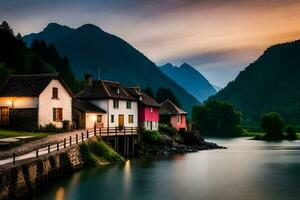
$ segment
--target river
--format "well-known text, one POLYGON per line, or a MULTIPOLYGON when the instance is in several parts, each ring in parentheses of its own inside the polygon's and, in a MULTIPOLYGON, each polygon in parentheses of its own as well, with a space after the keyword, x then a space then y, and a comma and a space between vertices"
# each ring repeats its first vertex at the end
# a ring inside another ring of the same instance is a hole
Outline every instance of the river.
POLYGON ((207 139, 229 148, 227 149, 203 151, 182 155, 177 155, 167 158, 145 159, 147 158, 129 160, 124 165, 112 166, 91 169, 80 171, 69 178, 49 187, 42 195, 40 194, 35 197, 36 200, 88 200, 99 199, 103 200, 126 199, 141 200, 180 199, 184 200, 205 199, 220 199, 231 200, 235 199, 248 200, 256 200, 265 199, 269 200, 296 199, 300 199, 300 141, 291 142, 287 141, 277 142, 270 142, 247 140, 244 138, 237 138, 233 139, 207 139))

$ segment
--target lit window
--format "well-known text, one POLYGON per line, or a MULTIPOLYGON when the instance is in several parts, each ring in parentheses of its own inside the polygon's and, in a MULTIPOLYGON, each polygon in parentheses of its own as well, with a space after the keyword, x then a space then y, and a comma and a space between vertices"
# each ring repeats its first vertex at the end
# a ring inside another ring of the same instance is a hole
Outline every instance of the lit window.
POLYGON ((114 115, 111 115, 111 123, 114 123, 114 115))
POLYGON ((179 124, 181 124, 181 115, 177 115, 178 123, 179 124))
POLYGON ((52 98, 54 99, 58 99, 58 88, 53 87, 52 90, 52 98))
POLYGON ((117 100, 113 100, 113 108, 119 108, 119 101, 117 100))
POLYGON ((126 107, 127 109, 131 109, 131 101, 127 101, 126 103, 126 107))
POLYGON ((97 115, 97 123, 101 123, 102 121, 102 115, 97 115))
POLYGON ((62 114, 62 108, 53 108, 53 121, 60 122, 61 122, 63 117, 62 116, 63 112, 62 114))
POLYGON ((130 124, 134 122, 134 120, 133 115, 129 115, 128 122, 129 124, 130 122, 130 124))

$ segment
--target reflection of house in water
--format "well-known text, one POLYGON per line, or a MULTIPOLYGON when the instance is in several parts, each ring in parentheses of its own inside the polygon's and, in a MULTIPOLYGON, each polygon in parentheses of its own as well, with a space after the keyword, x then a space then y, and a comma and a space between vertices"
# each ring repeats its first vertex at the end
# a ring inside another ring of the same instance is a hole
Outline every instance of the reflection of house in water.
POLYGON ((0 122, 1 126, 9 126, 12 128, 26 130, 31 130, 40 126, 44 126, 51 123, 58 127, 62 127, 64 119, 70 122, 72 121, 72 93, 70 90, 60 77, 58 73, 53 74, 23 75, 10 75, 7 80, 0 90, 0 122))

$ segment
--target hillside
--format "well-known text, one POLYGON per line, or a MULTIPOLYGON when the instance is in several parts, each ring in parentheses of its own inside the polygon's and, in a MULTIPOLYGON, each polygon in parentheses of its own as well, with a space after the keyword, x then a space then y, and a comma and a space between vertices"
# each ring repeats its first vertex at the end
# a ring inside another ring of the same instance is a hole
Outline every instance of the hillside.
POLYGON ((80 83, 75 78, 71 69, 67 58, 65 57, 63 58, 59 56, 55 48, 51 45, 47 45, 39 40, 35 42, 32 48, 27 48, 20 37, 14 35, 12 30, 6 22, 3 22, 0 26, 0 85, 2 85, 6 79, 8 75, 13 74, 37 74, 59 72, 62 77, 73 91, 76 92, 80 89, 80 83))
POLYGON ((137 85, 144 87, 150 87, 154 90, 156 90, 160 87, 170 88, 175 93, 181 104, 186 111, 191 111, 192 106, 199 103, 196 98, 191 95, 160 71, 157 66, 144 55, 125 41, 118 37, 105 32, 96 26, 91 24, 87 24, 75 29, 69 29, 64 26, 51 23, 42 32, 35 34, 31 34, 22 38, 29 45, 35 38, 43 39, 48 43, 52 43, 58 50, 61 55, 66 55, 69 59, 74 72, 79 78, 83 77, 84 73, 89 72, 93 74, 95 78, 98 78, 99 70, 100 68, 101 79, 105 79, 118 81, 128 86, 137 85), (63 29, 63 33, 59 32, 63 29))
POLYGON ((266 112, 275 111, 279 113, 290 123, 300 123, 300 95, 299 91, 300 87, 300 83, 299 79, 300 75, 300 40, 293 42, 275 45, 267 49, 258 59, 239 74, 235 80, 231 82, 213 98, 227 101, 233 103, 238 110, 242 111, 244 123, 254 123, 259 121, 261 115, 266 112))
POLYGON ((160 67, 160 70, 170 78, 172 79, 187 91, 194 96, 201 102, 205 101, 208 97, 217 93, 215 89, 203 75, 198 71, 191 66, 185 63, 180 66, 181 67, 173 66, 172 64, 168 63, 160 67))

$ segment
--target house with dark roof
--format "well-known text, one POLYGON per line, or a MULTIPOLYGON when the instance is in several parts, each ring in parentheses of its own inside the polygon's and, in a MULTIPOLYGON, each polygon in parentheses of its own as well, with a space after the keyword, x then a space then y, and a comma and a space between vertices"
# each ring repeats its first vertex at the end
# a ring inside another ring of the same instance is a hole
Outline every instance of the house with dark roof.
POLYGON ((58 73, 52 74, 21 75, 10 75, 0 90, 0 126, 8 126, 15 128, 31 130, 37 127, 44 126, 51 123, 58 127, 63 127, 63 120, 68 120, 71 124, 72 120, 72 104, 73 94, 61 78, 58 73))
POLYGON ((96 106, 88 101, 80 100, 73 100, 72 106, 73 114, 73 120, 75 128, 80 129, 91 129, 95 127, 98 128, 106 127, 105 126, 107 123, 107 116, 106 111, 101 108, 96 106))
POLYGON ((171 126, 177 130, 186 130, 187 128, 186 117, 187 113, 178 107, 172 102, 169 100, 167 100, 160 104, 160 109, 159 111, 161 122, 170 124, 171 126))
POLYGON ((126 87, 117 82, 102 80, 93 81, 92 76, 93 75, 87 74, 85 76, 85 88, 76 95, 76 98, 79 100, 88 102, 105 111, 106 113, 106 117, 107 118, 103 117, 103 127, 138 127, 138 104, 135 98, 131 94, 126 87))
POLYGON ((143 92, 142 92, 140 87, 130 87, 132 88, 128 88, 129 92, 135 97, 138 103, 138 115, 139 127, 140 127, 146 130, 158 130, 159 116, 159 110, 160 104, 158 103, 152 98, 143 92))

